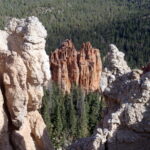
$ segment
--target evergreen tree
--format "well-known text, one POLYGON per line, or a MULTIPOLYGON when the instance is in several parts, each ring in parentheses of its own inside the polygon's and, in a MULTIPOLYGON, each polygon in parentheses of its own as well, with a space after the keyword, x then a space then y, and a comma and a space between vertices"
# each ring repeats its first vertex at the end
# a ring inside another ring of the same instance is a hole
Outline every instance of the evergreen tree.
POLYGON ((49 138, 52 133, 53 124, 51 122, 50 108, 50 104, 49 97, 50 99, 49 94, 49 92, 45 90, 43 100, 43 105, 40 111, 41 111, 41 113, 45 122, 46 123, 49 136, 49 138))
POLYGON ((83 90, 76 86, 73 87, 70 94, 63 94, 57 85, 53 84, 53 87, 50 92, 45 90, 45 94, 43 100, 43 106, 41 110, 43 117, 48 128, 49 134, 53 144, 54 144, 55 148, 58 148, 64 145, 64 143, 68 142, 72 142, 82 137, 86 137, 92 134, 94 129, 96 125, 100 120, 101 110, 102 106, 99 93, 92 93, 86 94, 83 90))
POLYGON ((66 39, 71 38, 78 49, 82 42, 88 41, 92 42, 93 46, 99 48, 101 51, 102 56, 104 56, 108 50, 107 49, 108 44, 113 43, 117 45, 119 49, 126 53, 126 58, 129 63, 130 67, 140 67, 145 64, 149 61, 150 49, 150 37, 149 39, 150 31, 149 27, 150 25, 150 10, 149 12, 150 4, 150 0, 110 0, 83 0, 85 1, 79 0, 35 0, 26 1, 18 0, 0 0, 0 25, 1 29, 2 29, 10 17, 16 17, 20 18, 28 16, 37 16, 44 25, 48 32, 48 36, 46 46, 47 54, 59 47, 60 43, 66 39))
POLYGON ((70 132, 74 139, 75 136, 76 138, 77 128, 77 119, 76 112, 74 107, 72 94, 71 93, 68 100, 69 106, 69 110, 70 108, 69 113, 69 124, 70 132))

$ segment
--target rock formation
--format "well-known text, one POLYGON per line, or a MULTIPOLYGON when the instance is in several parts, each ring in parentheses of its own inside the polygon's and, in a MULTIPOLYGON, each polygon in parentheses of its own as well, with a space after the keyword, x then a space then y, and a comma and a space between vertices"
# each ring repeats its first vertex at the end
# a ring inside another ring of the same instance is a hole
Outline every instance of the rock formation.
POLYGON ((47 33, 43 26, 36 17, 29 17, 26 19, 11 19, 4 31, 0 31, 0 150, 52 150, 51 142, 50 144, 47 133, 45 124, 41 116, 38 111, 41 106, 43 94, 43 86, 46 85, 50 78, 49 59, 45 51, 45 40, 47 33))
POLYGON ((104 116, 102 120, 94 134, 90 138, 81 139, 73 144, 67 149, 74 150, 150 150, 150 71, 142 72, 144 71, 136 69, 132 70, 130 69, 124 59, 124 54, 118 50, 115 45, 110 45, 110 50, 106 58, 106 65, 102 73, 101 84, 101 88, 104 95, 107 103, 107 107, 104 112, 104 116))
POLYGON ((80 51, 77 51, 71 40, 67 40, 62 43, 62 44, 59 49, 57 49, 51 54, 50 61, 51 66, 52 80, 58 84, 64 92, 68 92, 69 93, 71 88, 74 84, 79 86, 83 89, 88 92, 90 91, 94 91, 99 90, 99 85, 101 74, 102 69, 102 65, 100 57, 100 53, 98 49, 93 48, 91 44, 89 42, 85 43, 83 43, 83 45, 80 51))

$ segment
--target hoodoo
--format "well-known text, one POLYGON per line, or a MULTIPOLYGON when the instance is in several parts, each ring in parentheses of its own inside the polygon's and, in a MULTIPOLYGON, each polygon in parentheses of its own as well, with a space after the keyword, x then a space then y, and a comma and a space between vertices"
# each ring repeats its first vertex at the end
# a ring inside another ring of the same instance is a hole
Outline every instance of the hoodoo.
POLYGON ((77 85, 83 89, 87 92, 91 91, 92 92, 100 89, 99 86, 101 75, 102 69, 102 65, 100 55, 100 51, 97 49, 93 48, 90 42, 84 43, 83 43, 82 47, 79 52, 76 50, 74 45, 71 40, 66 40, 61 44, 60 48, 57 49, 51 54, 50 59, 52 78, 52 80, 58 84, 64 92, 68 92, 69 93, 71 88, 74 84, 77 85))
POLYGON ((45 51, 45 40, 47 33, 43 26, 36 17, 29 17, 26 19, 11 19, 6 28, 5 31, 0 31, 0 150, 53 150, 50 141, 49 143, 48 135, 46 130, 46 126, 41 116, 38 111, 41 106, 43 94, 43 86, 46 85, 50 78, 49 59, 45 51))

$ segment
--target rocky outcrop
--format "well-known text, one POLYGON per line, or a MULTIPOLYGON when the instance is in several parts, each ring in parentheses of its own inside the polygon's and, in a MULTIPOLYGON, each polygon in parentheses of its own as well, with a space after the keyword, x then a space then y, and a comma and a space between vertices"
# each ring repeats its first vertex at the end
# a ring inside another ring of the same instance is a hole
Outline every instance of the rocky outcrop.
POLYGON ((58 84, 64 92, 68 92, 69 93, 71 88, 73 85, 77 85, 83 89, 88 92, 90 91, 94 91, 99 90, 99 85, 101 74, 102 69, 102 65, 100 57, 100 53, 98 49, 93 48, 91 44, 89 42, 85 43, 84 42, 80 51, 77 51, 71 40, 67 40, 62 43, 62 44, 59 49, 57 49, 51 54, 50 59, 52 78, 52 80, 58 84))
POLYGON ((143 73, 143 71, 137 69, 131 70, 128 66, 124 59, 124 54, 118 50, 115 45, 110 45, 110 50, 106 58, 106 65, 102 73, 101 84, 101 88, 106 100, 107 106, 104 112, 104 116, 99 126, 95 132, 92 137, 81 139, 68 148, 74 150, 118 150, 138 150, 136 149, 143 150, 150 150, 150 72, 148 71, 143 73))
POLYGON ((15 18, 11 19, 6 28, 5 31, 0 31, 0 87, 2 94, 0 91, 0 149, 3 150, 52 150, 51 142, 50 144, 47 133, 45 124, 41 116, 38 111, 41 106, 43 94, 43 86, 46 85, 50 78, 50 72, 49 59, 45 51, 45 40, 47 33, 43 26, 36 17, 29 17, 26 19, 17 19, 15 18))

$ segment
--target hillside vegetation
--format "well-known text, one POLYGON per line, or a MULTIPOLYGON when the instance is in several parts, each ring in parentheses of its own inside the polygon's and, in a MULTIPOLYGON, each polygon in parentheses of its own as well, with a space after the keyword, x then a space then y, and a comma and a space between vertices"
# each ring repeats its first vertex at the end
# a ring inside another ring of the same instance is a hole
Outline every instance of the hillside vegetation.
MULTIPOLYGON (((83 42, 90 41, 93 46, 100 49, 103 57, 107 53, 109 44, 112 43, 116 44, 118 48, 126 53, 126 59, 131 67, 141 67, 147 63, 150 59, 150 0, 0 0, 0 28, 3 29, 8 19, 12 17, 23 18, 29 16, 37 16, 46 28, 48 32, 46 50, 48 54, 59 46, 61 42, 67 39, 71 39, 78 49, 83 42)), ((41 111, 49 132, 53 144, 55 148, 58 148, 71 143, 79 138, 90 136, 93 132, 97 124, 102 119, 102 107, 104 107, 102 103, 102 96, 98 93, 89 93, 87 96, 82 90, 75 87, 70 94, 66 95, 62 94, 58 87, 53 87, 50 92, 45 90, 45 95, 43 99, 43 106, 41 111)))
POLYGON ((67 38, 72 39, 75 44, 78 47, 82 42, 91 41, 93 45, 101 50, 102 55, 106 54, 108 44, 115 43, 120 49, 126 53, 126 57, 131 67, 135 66, 140 67, 145 64, 149 61, 150 51, 150 0, 0 0, 0 25, 1 29, 10 17, 16 17, 20 18, 34 15, 38 17, 42 22, 46 28, 48 32, 47 45, 47 53, 49 53, 59 46, 61 42, 67 38))
POLYGON ((41 111, 41 113, 46 124, 48 130, 49 136, 55 148, 56 149, 61 147, 65 147, 64 148, 70 144, 78 139, 83 137, 87 137, 93 134, 95 128, 102 118, 102 111, 105 105, 104 106, 104 101, 102 96, 97 92, 90 93, 86 94, 83 90, 76 86, 72 88, 71 92, 72 93, 63 95, 60 89, 59 89, 57 85, 53 84, 53 87, 49 93, 49 91, 45 91, 45 95, 43 98, 43 105, 41 111))

